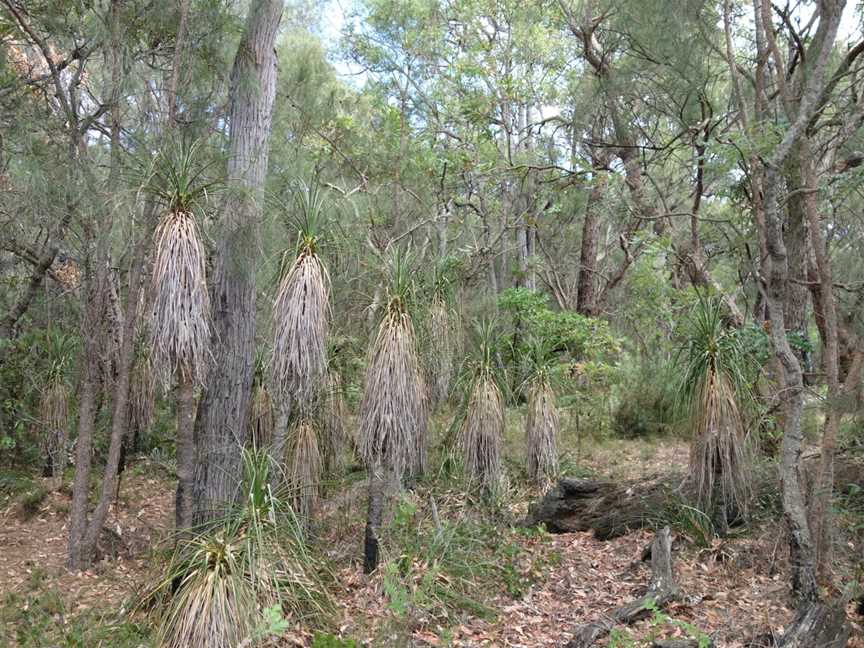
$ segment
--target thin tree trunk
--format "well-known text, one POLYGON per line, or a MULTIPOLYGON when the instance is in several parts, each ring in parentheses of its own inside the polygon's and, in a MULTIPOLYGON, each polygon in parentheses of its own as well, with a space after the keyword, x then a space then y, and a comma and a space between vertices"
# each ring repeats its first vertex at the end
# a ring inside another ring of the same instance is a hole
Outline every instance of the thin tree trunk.
POLYGON ((211 302, 214 306, 214 326, 217 343, 211 380, 205 391, 196 425, 200 447, 195 493, 196 521, 203 522, 219 515, 220 509, 235 500, 241 472, 241 450, 246 442, 253 377, 256 304, 255 270, 258 253, 258 227, 263 201, 263 189, 268 163, 272 115, 277 69, 274 45, 283 10, 282 0, 257 0, 250 5, 244 33, 235 56, 229 93, 229 153, 227 173, 231 187, 221 210, 223 239, 218 242, 211 302))
POLYGON ((588 198, 582 230, 577 290, 576 310, 582 315, 593 316, 597 314, 597 259, 599 246, 600 226, 601 222, 599 210, 599 205, 605 193, 608 175, 603 169, 609 163, 606 159, 594 161, 595 176, 593 185, 588 198))

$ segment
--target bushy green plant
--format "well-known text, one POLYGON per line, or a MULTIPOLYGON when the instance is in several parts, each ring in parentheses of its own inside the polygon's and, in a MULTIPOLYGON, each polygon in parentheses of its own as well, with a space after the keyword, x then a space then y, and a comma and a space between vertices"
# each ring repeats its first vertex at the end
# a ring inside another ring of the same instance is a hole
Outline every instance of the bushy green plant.
POLYGON ((616 397, 612 417, 612 429, 616 435, 626 438, 641 438, 649 436, 669 434, 674 429, 677 416, 673 374, 670 369, 652 360, 641 360, 629 364, 622 370, 620 382, 616 386, 616 397))

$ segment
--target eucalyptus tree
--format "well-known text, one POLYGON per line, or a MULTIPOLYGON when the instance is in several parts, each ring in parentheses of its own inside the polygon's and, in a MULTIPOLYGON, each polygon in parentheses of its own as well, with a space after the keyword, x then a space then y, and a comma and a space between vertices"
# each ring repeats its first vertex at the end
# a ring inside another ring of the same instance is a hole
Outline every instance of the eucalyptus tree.
POLYGON ((219 216, 220 233, 215 252, 211 301, 214 305, 214 334, 218 342, 214 352, 214 369, 202 399, 196 421, 200 449, 196 481, 196 519, 201 522, 209 520, 237 496, 241 465, 241 451, 247 437, 253 375, 256 303, 255 275, 260 218, 263 207, 263 187, 268 166, 271 125, 277 70, 274 46, 284 7, 280 0, 254 0, 249 6, 244 30, 237 48, 230 80, 227 122, 229 132, 226 194, 219 216))

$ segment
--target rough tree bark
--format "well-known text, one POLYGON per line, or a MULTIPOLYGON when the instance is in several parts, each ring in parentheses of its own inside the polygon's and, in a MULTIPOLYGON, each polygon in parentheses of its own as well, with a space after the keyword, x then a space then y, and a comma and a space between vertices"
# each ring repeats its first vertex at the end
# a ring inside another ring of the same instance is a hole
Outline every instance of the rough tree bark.
POLYGON ((258 250, 258 226, 263 203, 263 189, 268 164, 273 102, 275 95, 277 65, 274 44, 283 9, 282 0, 255 0, 250 6, 243 35, 234 60, 229 91, 229 156, 227 166, 229 192, 221 208, 221 238, 217 246, 212 297, 216 341, 213 370, 202 400, 196 424, 199 453, 195 491, 195 518, 203 523, 218 514, 221 507, 235 499, 241 471, 241 452, 246 440, 253 374, 256 303, 255 269, 258 250))
MULTIPOLYGON (((825 70, 836 35, 845 0, 823 0, 819 4, 819 26, 809 50, 806 83, 798 103, 796 117, 764 162, 764 233, 771 263, 765 293, 771 331, 772 346, 783 367, 781 387, 786 395, 786 407, 780 463, 784 515, 790 531, 790 560, 793 571, 792 585, 794 593, 803 600, 814 600, 818 597, 815 569, 815 554, 802 486, 800 463, 803 436, 801 425, 803 402, 803 377, 800 363, 786 338, 785 301, 789 279, 788 255, 779 214, 779 195, 781 174, 785 163, 803 136, 818 107, 819 99, 825 86, 825 70)), ((770 4, 756 0, 755 11, 761 14, 766 36, 779 69, 785 71, 773 40, 770 4)), ((784 73, 780 72, 776 78, 783 89, 784 73)))

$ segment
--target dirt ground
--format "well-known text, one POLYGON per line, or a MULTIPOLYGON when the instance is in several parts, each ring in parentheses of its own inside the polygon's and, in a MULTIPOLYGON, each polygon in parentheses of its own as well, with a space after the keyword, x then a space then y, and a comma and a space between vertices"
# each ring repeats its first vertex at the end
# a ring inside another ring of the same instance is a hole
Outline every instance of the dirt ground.
MULTIPOLYGON (((649 531, 636 532, 605 543, 586 533, 556 535, 527 534, 519 540, 528 563, 533 556, 549 558, 529 589, 519 600, 502 593, 477 593, 498 613, 492 621, 468 615, 449 629, 422 622, 403 629, 386 604, 381 576, 363 577, 358 565, 360 529, 364 505, 362 483, 325 506, 327 554, 335 563, 334 593, 337 609, 335 635, 354 639, 364 645, 481 647, 486 646, 516 647, 559 646, 570 637, 573 629, 642 594, 650 571, 639 555, 652 538, 649 531)), ((115 609, 132 602, 144 583, 151 582, 154 551, 167 545, 173 510, 172 483, 152 471, 130 470, 123 480, 118 505, 112 509, 103 547, 111 553, 89 571, 71 574, 64 567, 69 499, 68 490, 50 494, 31 518, 24 519, 15 505, 0 512, 0 593, 23 591, 38 577, 43 585, 60 591, 69 614, 93 608, 115 609)), ((746 638, 779 632, 791 618, 781 527, 774 523, 743 539, 720 541, 702 549, 677 541, 673 553, 676 576, 683 597, 666 610, 663 620, 645 620, 627 630, 632 638, 686 636, 690 624, 711 637, 715 646, 742 648, 746 638)), ((618 473, 630 476, 652 472, 671 461, 681 462, 681 447, 633 454, 628 462, 619 460, 618 473)), ((293 628, 279 645, 311 645, 311 633, 302 628, 293 628)), ((864 648, 861 623, 850 605, 851 647, 864 648)), ((621 454, 614 448, 587 456, 585 462, 608 466, 609 454, 621 454)), ((627 644, 621 636, 619 646, 648 644, 627 644)), ((597 645, 609 645, 609 638, 597 645)))

